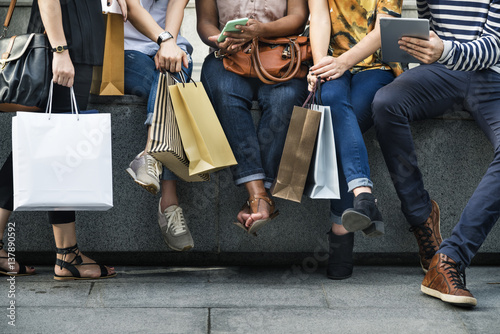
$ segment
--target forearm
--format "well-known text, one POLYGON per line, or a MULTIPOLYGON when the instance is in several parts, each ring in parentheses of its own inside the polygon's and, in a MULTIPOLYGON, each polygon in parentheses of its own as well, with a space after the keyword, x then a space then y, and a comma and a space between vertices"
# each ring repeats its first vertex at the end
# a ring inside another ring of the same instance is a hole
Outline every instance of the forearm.
MULTIPOLYGON (((163 28, 159 26, 149 12, 141 6, 139 0, 127 0, 128 12, 128 19, 137 30, 147 37, 156 42, 158 37, 164 30, 163 28)), ((176 38, 177 35, 172 34, 176 38)))
POLYGON ((169 32, 173 36, 175 41, 177 40, 177 36, 179 33, 180 29, 184 16, 184 10, 189 0, 170 0, 167 7, 166 20, 166 25, 165 30, 169 32))
POLYGON ((40 8, 40 14, 50 43, 52 47, 61 46, 67 45, 62 22, 62 14, 59 0, 38 0, 39 10, 40 8))
POLYGON ((214 48, 218 48, 216 42, 208 40, 208 37, 220 34, 220 30, 218 26, 218 13, 216 5, 215 0, 196 0, 197 26, 197 31, 202 41, 207 45, 214 48))
POLYGON ((319 62, 323 57, 327 56, 329 44, 330 42, 331 26, 330 16, 328 10, 327 2, 322 0, 309 0, 310 16, 310 20, 309 33, 313 58, 315 64, 319 62))
POLYGON ((302 33, 309 15, 308 5, 306 0, 287 0, 287 15, 277 20, 263 24, 261 34, 260 32, 259 37, 279 37, 298 34, 302 33))

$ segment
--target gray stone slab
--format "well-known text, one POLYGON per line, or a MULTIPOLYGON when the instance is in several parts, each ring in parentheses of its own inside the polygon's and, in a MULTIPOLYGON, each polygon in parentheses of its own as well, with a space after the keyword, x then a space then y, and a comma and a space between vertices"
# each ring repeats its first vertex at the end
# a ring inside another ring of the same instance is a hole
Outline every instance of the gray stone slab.
POLYGON ((326 302, 321 285, 297 286, 292 285, 252 284, 223 284, 195 283, 191 284, 169 283, 167 278, 157 283, 135 283, 133 289, 126 283, 95 284, 89 296, 89 300, 95 301, 94 305, 88 302, 87 307, 136 307, 255 307, 259 306, 274 307, 296 306, 301 307, 326 307, 326 302))
POLYGON ((0 332, 5 333, 134 333, 140 334, 147 333, 155 334, 174 333, 207 333, 208 321, 208 310, 196 308, 171 309, 149 308, 122 308, 118 309, 66 308, 47 307, 43 308, 23 307, 17 309, 15 330, 2 319, 0 326, 0 332))
POLYGON ((211 333, 331 333, 355 334, 364 333, 460 333, 469 333, 457 315, 451 310, 435 308, 402 309, 394 308, 380 308, 375 305, 369 308, 355 307, 338 307, 334 309, 312 308, 291 308, 272 309, 268 308, 246 309, 223 309, 215 308, 211 310, 211 333))
POLYGON ((0 291, 5 291, 0 300, 0 306, 8 306, 11 300, 15 300, 15 304, 20 307, 81 307, 85 305, 88 295, 92 288, 92 284, 90 281, 86 282, 79 281, 61 282, 53 280, 52 282, 37 282, 23 281, 20 277, 16 279, 15 288, 15 295, 13 299, 7 298, 7 293, 9 286, 3 279, 0 285, 0 291))

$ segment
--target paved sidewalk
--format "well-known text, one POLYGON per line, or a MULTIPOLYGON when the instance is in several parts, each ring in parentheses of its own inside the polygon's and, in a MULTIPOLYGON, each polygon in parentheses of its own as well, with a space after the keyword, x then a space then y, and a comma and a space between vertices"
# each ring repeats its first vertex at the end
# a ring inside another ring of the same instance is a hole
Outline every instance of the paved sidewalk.
POLYGON ((500 333, 500 267, 473 267, 467 271, 468 286, 478 300, 478 306, 471 310, 453 307, 420 293, 420 283, 423 277, 419 267, 356 267, 354 276, 348 280, 334 281, 324 278, 324 268, 309 272, 298 266, 294 268, 218 267, 205 268, 183 267, 118 267, 119 276, 114 279, 74 282, 61 282, 52 280, 52 267, 39 267, 37 276, 17 278, 15 282, 15 298, 8 298, 10 283, 2 276, 0 283, 0 333, 272 333, 500 333), (15 328, 8 324, 8 304, 15 299, 15 328))

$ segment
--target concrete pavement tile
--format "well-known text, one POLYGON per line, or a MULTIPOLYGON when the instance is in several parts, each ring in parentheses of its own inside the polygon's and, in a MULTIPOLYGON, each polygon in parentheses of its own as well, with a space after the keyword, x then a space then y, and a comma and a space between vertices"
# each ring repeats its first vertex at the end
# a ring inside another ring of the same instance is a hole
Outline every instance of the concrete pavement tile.
POLYGON ((208 310, 195 308, 173 309, 145 308, 96 309, 82 308, 42 308, 22 307, 17 309, 15 328, 9 326, 4 319, 0 324, 0 333, 108 333, 146 333, 150 334, 179 333, 207 333, 208 319, 208 310))
POLYGON ((113 283, 128 283, 132 282, 147 283, 151 282, 152 283, 160 281, 168 281, 168 283, 191 283, 208 282, 210 272, 214 271, 225 270, 225 268, 217 267, 138 267, 114 267, 118 274, 118 275, 113 281, 113 283))
POLYGON ((317 284, 327 279, 325 275, 326 268, 322 267, 311 269, 307 268, 301 265, 293 265, 291 266, 287 266, 275 268, 251 267, 230 267, 225 270, 215 271, 211 271, 209 275, 209 279, 211 283, 266 284, 302 284, 306 285, 312 283, 317 284))
MULTIPOLYGON (((458 313, 461 320, 470 333, 494 334, 498 334, 500 331, 500 307, 498 307, 498 302, 497 303, 497 307, 484 307, 482 301, 478 299, 478 306, 471 310, 467 309, 461 309, 457 308, 456 312, 458 313)), ((495 294, 498 301, 499 295, 495 294)))
POLYGON ((412 310, 393 308, 379 308, 375 304, 371 308, 358 308, 348 307, 332 309, 314 308, 295 308, 269 309, 265 308, 232 310, 228 309, 211 309, 211 333, 271 333, 275 334, 284 333, 328 333, 357 334, 368 333, 372 334, 403 333, 407 334, 418 333, 464 334, 469 333, 453 311, 436 308, 432 309, 420 309, 412 310))
POLYGON ((16 280, 15 289, 15 297, 11 299, 8 298, 7 293, 8 286, 2 283, 0 286, 0 291, 2 291, 2 296, 0 300, 0 306, 4 306, 9 304, 10 300, 15 300, 15 304, 19 306, 48 306, 53 307, 57 306, 70 307, 75 307, 84 305, 91 288, 91 282, 74 281, 62 282, 53 280, 52 282, 21 282, 21 277, 16 280))
POLYGON ((289 285, 235 284, 231 283, 221 284, 199 283, 192 283, 184 284, 163 282, 165 283, 136 283, 132 285, 125 283, 116 283, 96 284, 88 299, 96 298, 97 302, 96 307, 189 307, 282 307, 286 306, 307 307, 327 307, 326 300, 320 284, 307 286, 289 285), (102 294, 97 299, 95 294, 102 294))

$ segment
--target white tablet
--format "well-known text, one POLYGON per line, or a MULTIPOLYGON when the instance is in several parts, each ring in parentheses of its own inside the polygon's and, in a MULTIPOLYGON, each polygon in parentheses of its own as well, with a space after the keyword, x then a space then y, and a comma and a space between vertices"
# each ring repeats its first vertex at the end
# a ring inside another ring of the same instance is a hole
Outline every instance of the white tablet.
POLYGON ((382 60, 385 62, 420 63, 421 62, 401 49, 398 44, 398 40, 403 36, 420 38, 427 40, 429 39, 429 22, 427 19, 409 18, 397 18, 381 17, 380 20, 381 40, 382 60))

